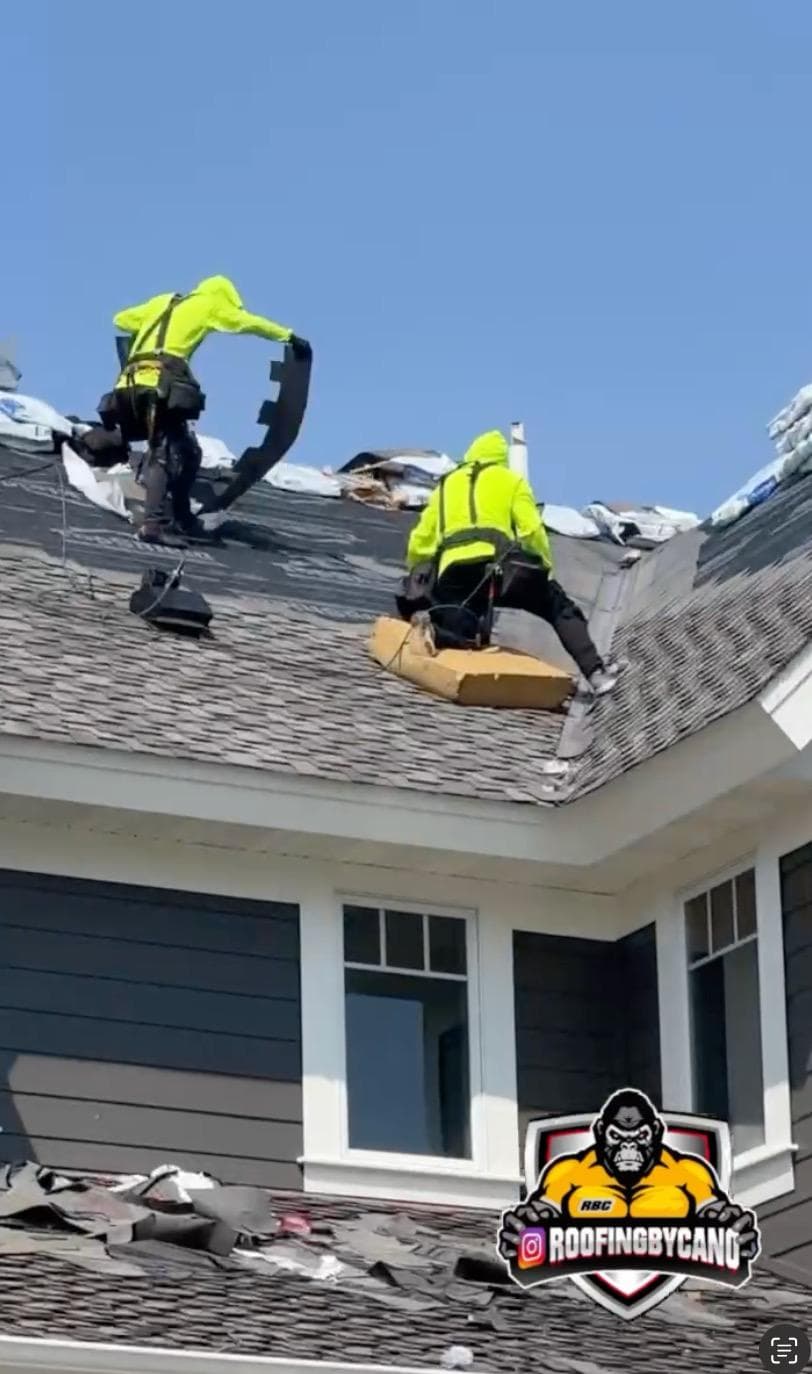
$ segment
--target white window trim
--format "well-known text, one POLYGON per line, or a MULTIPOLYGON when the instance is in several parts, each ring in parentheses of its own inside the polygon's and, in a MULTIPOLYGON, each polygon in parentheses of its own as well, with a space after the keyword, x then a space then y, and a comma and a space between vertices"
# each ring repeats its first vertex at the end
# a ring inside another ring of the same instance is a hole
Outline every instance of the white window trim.
POLYGON ((764 844, 732 866, 706 875, 702 880, 675 893, 673 906, 663 910, 657 918, 658 972, 660 983, 661 1049, 664 1106, 695 1110, 691 1053, 689 972, 685 902, 752 868, 755 878, 765 1139, 761 1145, 733 1156, 733 1190, 737 1200, 754 1207, 794 1190, 793 1156, 797 1148, 792 1139, 782 913, 779 862, 785 848, 764 844))
POLYGON ((475 909, 430 901, 411 902, 379 892, 337 891, 315 882, 300 899, 303 1056, 304 1138, 304 1191, 495 1208, 506 1206, 519 1194, 518 1112, 515 1101, 515 1048, 512 1034, 505 1031, 513 1025, 512 930, 507 922, 485 924, 475 909), (343 905, 353 904, 466 918, 472 1158, 462 1159, 352 1149, 348 1141, 343 929, 343 905), (483 1016, 484 1000, 489 1002, 488 1017, 483 1016))

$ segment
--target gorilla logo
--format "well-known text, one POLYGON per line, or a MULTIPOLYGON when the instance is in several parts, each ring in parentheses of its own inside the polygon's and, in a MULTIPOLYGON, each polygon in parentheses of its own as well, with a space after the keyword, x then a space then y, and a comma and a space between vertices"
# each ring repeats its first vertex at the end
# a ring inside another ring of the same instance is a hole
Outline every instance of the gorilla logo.
POLYGON ((636 1090, 627 1089, 616 1093, 609 1099, 593 1126, 596 1159, 602 1168, 616 1180, 633 1184, 650 1172, 660 1154, 664 1133, 664 1125, 644 1095, 636 1090))
POLYGON ((643 1092, 628 1088, 612 1094, 591 1126, 593 1143, 580 1152, 553 1157, 543 1170, 537 1185, 524 1202, 503 1214, 497 1245, 500 1256, 512 1267, 516 1262, 523 1231, 555 1222, 630 1219, 659 1223, 706 1221, 738 1231, 741 1260, 752 1260, 758 1254, 760 1242, 755 1214, 733 1202, 720 1185, 715 1171, 703 1159, 665 1146, 666 1123, 643 1092))

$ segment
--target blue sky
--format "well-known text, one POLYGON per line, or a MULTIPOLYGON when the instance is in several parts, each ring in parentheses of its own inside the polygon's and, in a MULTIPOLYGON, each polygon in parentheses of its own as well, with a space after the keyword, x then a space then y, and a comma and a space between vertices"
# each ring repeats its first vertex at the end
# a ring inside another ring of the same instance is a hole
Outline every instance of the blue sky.
MULTIPOLYGON (((707 511, 771 456, 765 423, 798 386, 812 379, 810 112, 812 8, 805 0, 615 0, 296 0, 235 0, 229 5, 179 0, 151 12, 92 0, 27 0, 3 13, 4 167, 2 338, 14 337, 26 389, 72 412, 90 413, 113 377, 112 311, 156 292, 183 288, 216 271, 232 275, 249 306, 308 335, 316 350, 312 402, 293 458, 335 466, 363 447, 414 444, 459 452, 478 431, 524 418, 538 496, 563 503, 633 498, 707 511)), ((253 439, 270 354, 258 339, 210 339, 195 359, 209 402, 203 427, 238 449, 253 439)))

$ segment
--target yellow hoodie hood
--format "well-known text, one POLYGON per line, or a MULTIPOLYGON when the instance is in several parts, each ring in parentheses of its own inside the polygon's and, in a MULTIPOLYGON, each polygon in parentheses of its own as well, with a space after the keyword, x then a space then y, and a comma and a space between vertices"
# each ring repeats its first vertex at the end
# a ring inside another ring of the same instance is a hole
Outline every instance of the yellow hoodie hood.
POLYGON ((497 463, 507 465, 509 449, 507 441, 502 433, 496 429, 482 434, 475 439, 463 457, 462 463, 466 465, 475 463, 484 464, 497 463))
POLYGON ((212 297, 237 309, 243 309, 243 302, 233 282, 225 276, 215 275, 202 280, 194 289, 194 294, 212 297))

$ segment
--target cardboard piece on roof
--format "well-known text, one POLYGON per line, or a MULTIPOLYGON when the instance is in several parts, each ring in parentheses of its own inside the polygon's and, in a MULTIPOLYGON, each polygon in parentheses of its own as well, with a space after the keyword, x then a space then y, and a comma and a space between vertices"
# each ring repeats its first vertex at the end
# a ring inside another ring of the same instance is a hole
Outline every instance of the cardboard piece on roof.
POLYGON ((434 694, 459 704, 520 709, 559 710, 574 688, 573 678, 567 672, 544 661, 524 654, 497 648, 474 651, 444 649, 432 655, 419 630, 400 620, 382 616, 376 622, 369 643, 370 655, 382 666, 396 675, 434 694))

